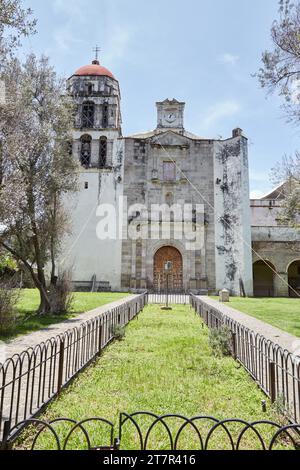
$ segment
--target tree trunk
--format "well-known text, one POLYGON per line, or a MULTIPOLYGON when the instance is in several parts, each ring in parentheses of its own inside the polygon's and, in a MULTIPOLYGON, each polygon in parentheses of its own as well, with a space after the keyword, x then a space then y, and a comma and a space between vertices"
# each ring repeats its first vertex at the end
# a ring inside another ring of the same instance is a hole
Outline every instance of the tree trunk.
POLYGON ((39 287, 40 299, 40 304, 37 313, 40 315, 46 315, 51 314, 51 305, 47 294, 45 289, 40 289, 39 287))
POLYGON ((0 242, 1 246, 4 248, 14 256, 16 260, 21 261, 26 269, 29 271, 36 287, 39 291, 40 295, 40 305, 37 312, 41 315, 45 315, 51 313, 51 305, 49 297, 47 291, 46 282, 43 270, 39 269, 37 275, 34 270, 31 266, 26 259, 25 259, 18 253, 8 245, 4 242, 0 242))

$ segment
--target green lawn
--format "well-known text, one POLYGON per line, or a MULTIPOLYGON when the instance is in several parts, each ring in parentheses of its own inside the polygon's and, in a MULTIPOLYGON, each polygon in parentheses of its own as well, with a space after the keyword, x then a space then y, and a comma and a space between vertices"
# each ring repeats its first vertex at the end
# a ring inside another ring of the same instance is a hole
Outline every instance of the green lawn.
MULTIPOLYGON (((77 378, 47 410, 42 419, 50 420, 59 417, 66 417, 78 420, 96 416, 111 420, 117 425, 120 411, 130 413, 142 410, 152 411, 158 414, 171 413, 179 413, 189 417, 200 415, 211 415, 217 418, 227 418, 238 417, 246 420, 279 419, 267 400, 267 413, 262 413, 261 401, 266 398, 242 367, 231 358, 217 358, 212 355, 208 340, 208 332, 199 319, 188 306, 176 306, 169 312, 160 310, 160 306, 148 305, 140 316, 127 327, 125 339, 109 346, 97 361, 77 378)), ((149 443, 151 449, 165 449, 165 434, 161 426, 155 429, 149 443)), ((133 426, 129 426, 122 436, 122 447, 128 449, 136 448, 137 438, 133 426)), ((195 433, 187 431, 182 435, 181 448, 196 448, 195 433)), ((229 448, 229 444, 224 432, 220 431, 213 442, 213 446, 220 448, 229 448)), ((250 432, 245 438, 248 447, 255 448, 258 442, 250 432)), ((52 440, 44 435, 40 443, 41 447, 51 448, 52 440)), ((92 441, 92 445, 99 444, 100 431, 90 427, 92 439, 98 438, 98 442, 92 441)), ((79 433, 73 443, 74 448, 81 448, 83 440, 79 433)))
POLYGON ((231 307, 241 311, 268 323, 300 338, 300 299, 286 298, 232 298, 230 300, 230 305, 231 307))
POLYGON ((21 291, 21 296, 17 307, 18 313, 17 323, 16 326, 10 335, 5 337, 0 335, 0 340, 6 339, 10 338, 46 327, 53 324, 58 323, 68 318, 74 317, 79 314, 120 299, 130 294, 124 293, 94 293, 78 292, 74 293, 74 301, 72 309, 69 315, 49 316, 37 316, 35 313, 39 305, 39 292, 35 289, 25 289, 21 291))

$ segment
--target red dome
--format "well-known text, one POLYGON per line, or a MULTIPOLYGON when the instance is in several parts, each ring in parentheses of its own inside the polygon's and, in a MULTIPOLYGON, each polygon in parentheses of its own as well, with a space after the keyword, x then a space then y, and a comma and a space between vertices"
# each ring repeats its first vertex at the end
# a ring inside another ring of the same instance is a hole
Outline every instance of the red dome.
POLYGON ((76 76, 107 76, 112 78, 115 79, 114 75, 106 68, 97 63, 96 62, 89 65, 84 66, 78 69, 74 74, 76 76))

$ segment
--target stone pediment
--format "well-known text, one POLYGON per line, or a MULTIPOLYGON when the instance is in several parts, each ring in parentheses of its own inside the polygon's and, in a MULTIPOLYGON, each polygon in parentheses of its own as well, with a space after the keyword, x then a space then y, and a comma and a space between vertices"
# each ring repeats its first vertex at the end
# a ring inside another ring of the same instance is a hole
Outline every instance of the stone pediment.
POLYGON ((154 136, 151 139, 151 144, 154 146, 158 145, 161 146, 168 147, 172 146, 183 147, 189 147, 190 143, 188 138, 173 131, 167 131, 154 136))

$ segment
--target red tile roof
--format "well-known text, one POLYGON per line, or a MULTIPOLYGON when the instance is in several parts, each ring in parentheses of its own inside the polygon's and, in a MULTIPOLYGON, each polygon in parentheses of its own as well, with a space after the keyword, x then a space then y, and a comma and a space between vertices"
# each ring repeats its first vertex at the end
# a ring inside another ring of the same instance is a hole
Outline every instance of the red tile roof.
POLYGON ((107 76, 112 78, 115 79, 114 75, 106 68, 102 66, 98 63, 92 63, 94 64, 87 65, 80 68, 73 74, 76 76, 107 76))

